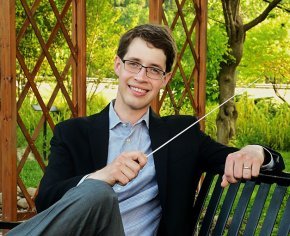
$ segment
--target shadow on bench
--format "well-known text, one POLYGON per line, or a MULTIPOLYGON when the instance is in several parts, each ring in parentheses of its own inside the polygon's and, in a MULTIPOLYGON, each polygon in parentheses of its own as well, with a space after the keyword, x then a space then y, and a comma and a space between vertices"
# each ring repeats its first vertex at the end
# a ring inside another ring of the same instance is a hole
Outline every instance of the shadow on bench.
MULTIPOLYGON (((269 235, 289 235, 290 225, 290 173, 283 173, 279 176, 262 174, 257 178, 246 181, 240 181, 239 183, 230 185, 228 188, 224 189, 220 187, 221 180, 222 176, 214 173, 205 173, 205 177, 195 202, 194 209, 194 235, 260 235, 264 236, 269 235)), ((17 222, 0 222, 0 229, 11 229, 20 223, 17 222)))
POLYGON ((203 183, 194 205, 194 235, 259 235, 263 236, 272 235, 290 235, 290 187, 290 173, 282 173, 278 176, 265 174, 260 174, 258 178, 246 181, 240 181, 239 183, 230 185, 228 188, 223 189, 220 185, 222 179, 222 175, 211 173, 206 173, 203 183))

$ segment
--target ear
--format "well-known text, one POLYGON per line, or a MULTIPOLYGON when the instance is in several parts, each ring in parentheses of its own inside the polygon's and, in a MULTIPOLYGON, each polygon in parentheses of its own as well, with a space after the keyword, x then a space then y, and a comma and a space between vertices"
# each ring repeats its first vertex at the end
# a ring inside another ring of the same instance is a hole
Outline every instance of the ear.
POLYGON ((114 70, 116 75, 119 76, 120 72, 121 65, 121 61, 119 57, 117 56, 115 57, 114 66, 114 70))
POLYGON ((171 78, 172 74, 172 72, 168 72, 170 73, 167 73, 163 79, 162 86, 163 89, 167 84, 171 78))

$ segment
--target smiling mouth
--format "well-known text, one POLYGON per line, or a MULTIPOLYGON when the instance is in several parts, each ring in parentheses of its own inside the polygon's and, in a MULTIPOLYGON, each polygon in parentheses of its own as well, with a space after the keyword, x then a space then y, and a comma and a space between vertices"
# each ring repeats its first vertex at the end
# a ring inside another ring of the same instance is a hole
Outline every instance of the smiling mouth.
POLYGON ((134 91, 140 94, 145 94, 150 90, 147 90, 135 87, 129 85, 129 88, 134 91))

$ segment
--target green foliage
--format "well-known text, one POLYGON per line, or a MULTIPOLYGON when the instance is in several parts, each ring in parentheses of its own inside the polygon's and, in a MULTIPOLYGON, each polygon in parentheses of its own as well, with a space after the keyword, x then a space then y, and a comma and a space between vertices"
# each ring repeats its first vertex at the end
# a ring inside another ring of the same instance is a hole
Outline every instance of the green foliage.
MULTIPOLYGON (((29 135, 35 142, 35 146, 38 151, 41 155, 45 150, 48 154, 49 148, 48 143, 52 136, 52 131, 47 121, 46 122, 46 135, 44 132, 44 124, 40 126, 40 132, 36 137, 35 130, 39 123, 43 114, 41 111, 34 110, 33 105, 37 105, 37 100, 32 96, 28 94, 27 98, 23 102, 19 110, 19 114, 23 123, 27 129, 23 132, 20 128, 20 126, 17 126, 17 148, 22 149, 26 147, 28 143, 23 133, 27 131, 29 135), (43 151, 43 147, 47 148, 43 151)), ((56 99, 60 102, 54 104, 60 112, 50 112, 51 117, 54 123, 56 124, 63 120, 71 117, 71 111, 69 114, 67 111, 67 106, 62 99, 56 99)))
POLYGON ((117 23, 123 26, 127 30, 137 25, 141 24, 148 23, 149 15, 149 9, 146 1, 142 0, 134 0, 136 1, 131 1, 122 7, 119 7, 120 12, 121 10, 121 15, 117 23))
POLYGON ((289 13, 287 14, 280 13, 279 15, 274 15, 269 19, 265 20, 262 24, 257 26, 248 32, 246 41, 244 47, 244 55, 239 70, 239 77, 244 81, 254 80, 255 78, 274 79, 276 83, 289 83, 290 73, 289 67, 290 63, 290 51, 289 47, 290 41, 290 32, 289 13))
POLYGON ((89 115, 97 113, 101 111, 108 103, 107 99, 101 94, 93 94, 95 95, 91 96, 89 102, 87 104, 87 114, 89 115))
POLYGON ((183 115, 194 115, 195 113, 194 109, 193 108, 190 104, 190 103, 186 98, 184 103, 180 108, 179 106, 178 111, 175 111, 173 105, 172 107, 171 102, 169 98, 170 97, 166 97, 163 103, 163 105, 160 110, 160 112, 159 112, 161 116, 165 116, 178 114, 183 115))
POLYGON ((218 101, 219 91, 219 87, 217 79, 220 69, 221 69, 220 64, 221 62, 225 61, 224 56, 225 55, 229 56, 229 50, 227 44, 228 38, 223 27, 217 23, 213 25, 208 27, 208 32, 207 41, 208 45, 207 56, 207 68, 206 89, 206 93, 207 101, 218 101))
POLYGON ((260 100, 255 105, 255 101, 245 96, 240 99, 237 103, 237 107, 239 114, 237 122, 237 131, 236 136, 232 143, 236 146, 241 147, 248 144, 259 144, 268 146, 274 149, 283 150, 290 150, 290 128, 289 124, 290 116, 290 111, 289 107, 286 103, 278 104, 271 100, 260 100))
POLYGON ((216 102, 210 102, 206 104, 206 114, 207 114, 212 111, 212 113, 205 118, 206 121, 205 126, 205 133, 209 135, 210 136, 215 140, 217 139, 217 135, 216 118, 218 113, 218 109, 217 108, 219 104, 216 102), (213 112, 214 109, 217 109, 213 112))
POLYGON ((87 6, 87 75, 101 80, 104 78, 113 77, 114 75, 113 67, 114 57, 117 49, 118 41, 120 36, 125 30, 123 26, 117 23, 121 15, 120 9, 115 8, 107 1, 99 1, 89 0, 86 2, 87 6))

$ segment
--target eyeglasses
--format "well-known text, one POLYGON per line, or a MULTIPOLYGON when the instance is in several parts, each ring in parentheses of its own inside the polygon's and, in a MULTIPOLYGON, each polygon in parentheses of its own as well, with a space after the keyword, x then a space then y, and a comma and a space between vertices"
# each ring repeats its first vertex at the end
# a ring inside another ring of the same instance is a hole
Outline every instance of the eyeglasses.
POLYGON ((146 76, 151 79, 157 80, 161 80, 166 74, 165 72, 158 68, 154 67, 148 67, 144 66, 138 62, 129 60, 121 59, 121 60, 124 64, 124 69, 132 73, 137 74, 143 69, 141 68, 145 68, 146 72, 146 76))

